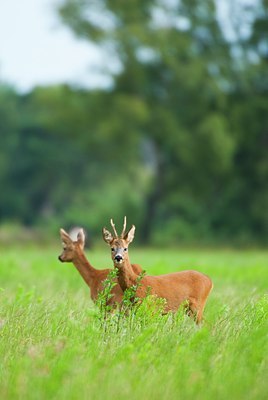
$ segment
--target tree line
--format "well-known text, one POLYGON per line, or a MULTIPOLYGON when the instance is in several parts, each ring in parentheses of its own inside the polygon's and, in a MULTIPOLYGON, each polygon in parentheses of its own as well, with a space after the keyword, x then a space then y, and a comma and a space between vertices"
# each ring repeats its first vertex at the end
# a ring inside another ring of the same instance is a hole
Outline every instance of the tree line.
POLYGON ((0 179, 2 191, 0 198, 0 222, 13 221, 30 226, 82 225, 94 235, 99 234, 100 226, 112 216, 119 223, 125 214, 138 228, 137 239, 144 243, 167 244, 190 242, 268 243, 268 74, 267 70, 268 50, 267 27, 268 3, 264 0, 252 5, 237 1, 229 3, 229 14, 219 18, 218 3, 208 0, 200 2, 196 0, 167 1, 145 0, 120 1, 66 0, 57 9, 60 18, 77 36, 97 44, 118 68, 108 67, 102 72, 111 78, 111 84, 105 88, 90 90, 67 85, 37 87, 27 94, 20 94, 14 88, 2 83, 0 89, 0 179))

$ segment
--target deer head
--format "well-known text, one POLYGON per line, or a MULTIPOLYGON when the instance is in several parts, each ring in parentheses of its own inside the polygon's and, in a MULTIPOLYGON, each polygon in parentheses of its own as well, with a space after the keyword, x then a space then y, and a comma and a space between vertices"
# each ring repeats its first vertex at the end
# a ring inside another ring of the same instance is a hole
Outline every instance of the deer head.
POLYGON ((77 240, 73 241, 66 231, 64 229, 60 229, 60 234, 62 241, 63 248, 63 252, 61 254, 58 258, 61 262, 72 262, 73 260, 76 256, 78 252, 84 249, 85 239, 85 234, 83 230, 81 228, 77 234, 77 240))
POLYGON ((109 245, 111 249, 111 253, 114 264, 116 267, 120 267, 120 264, 122 264, 127 256, 128 246, 134 240, 135 227, 133 224, 131 228, 126 234, 126 217, 124 217, 124 221, 122 233, 118 235, 114 224, 112 219, 110 220, 113 230, 113 234, 111 233, 104 227, 102 231, 104 241, 109 245))

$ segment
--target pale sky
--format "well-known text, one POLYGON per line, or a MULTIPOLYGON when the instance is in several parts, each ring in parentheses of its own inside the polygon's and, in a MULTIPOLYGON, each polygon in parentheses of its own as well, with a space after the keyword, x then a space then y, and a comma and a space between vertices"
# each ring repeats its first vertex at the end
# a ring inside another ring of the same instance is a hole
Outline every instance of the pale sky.
MULTIPOLYGON (((94 45, 76 38, 71 31, 59 21, 55 9, 56 4, 64 0, 0 0, 0 82, 8 82, 21 92, 27 92, 37 85, 45 85, 61 83, 68 83, 88 87, 107 87, 112 82, 107 75, 101 73, 99 67, 108 68, 112 71, 119 70, 115 58, 111 61, 111 55, 103 53, 94 45)), ((232 29, 228 21, 232 0, 217 0, 218 14, 225 26, 224 30, 229 37, 232 33, 232 29)), ((258 0, 240 0, 240 4, 255 4, 258 0)))
POLYGON ((108 60, 103 60, 103 56, 93 45, 75 38, 71 31, 60 23, 53 7, 60 0, 0 0, 0 82, 7 82, 12 85, 18 90, 23 92, 31 90, 36 85, 45 85, 65 82, 89 87, 106 86, 109 82, 101 74, 97 73, 96 68, 108 60))

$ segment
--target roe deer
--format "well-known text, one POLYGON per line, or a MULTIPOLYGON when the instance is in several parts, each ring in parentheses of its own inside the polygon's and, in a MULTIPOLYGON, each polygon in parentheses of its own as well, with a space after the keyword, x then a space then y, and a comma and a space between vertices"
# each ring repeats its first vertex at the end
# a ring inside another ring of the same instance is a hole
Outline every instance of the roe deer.
MULTIPOLYGON (((211 279, 202 273, 193 270, 178 272, 155 276, 144 275, 141 280, 136 293, 137 298, 144 298, 148 292, 148 288, 150 288, 150 294, 166 299, 166 305, 165 312, 171 311, 176 312, 182 303, 186 302, 188 312, 195 320, 198 325, 201 321, 206 301, 213 286, 211 279)), ((103 239, 110 246, 113 263, 115 268, 119 269, 118 277, 118 281, 123 291, 135 284, 139 273, 135 272, 131 267, 128 251, 128 246, 134 240, 135 227, 133 224, 130 230, 126 233, 126 218, 125 216, 123 230, 119 237, 117 233, 112 219, 111 222, 114 234, 113 236, 106 228, 103 228, 103 239)))
MULTIPOLYGON (((94 268, 88 261, 84 252, 85 236, 83 229, 80 229, 77 235, 77 240, 73 241, 66 231, 64 229, 60 229, 60 235, 63 243, 63 251, 58 258, 61 262, 72 262, 75 266, 90 289, 91 299, 95 302, 97 299, 98 295, 103 289, 103 282, 107 277, 111 269, 107 269, 99 270, 94 268)), ((111 292, 113 295, 107 304, 113 304, 122 302, 123 292, 121 288, 118 283, 113 287, 111 292)), ((131 268, 138 274, 142 271, 139 265, 133 265, 131 268)))

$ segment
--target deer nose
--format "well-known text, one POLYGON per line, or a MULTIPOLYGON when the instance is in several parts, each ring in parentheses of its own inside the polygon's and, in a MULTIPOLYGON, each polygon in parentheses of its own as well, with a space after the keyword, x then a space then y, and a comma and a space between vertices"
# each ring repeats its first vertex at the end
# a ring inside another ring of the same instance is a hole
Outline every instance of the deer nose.
POLYGON ((121 255, 117 255, 113 258, 118 262, 122 261, 122 259, 123 259, 121 255))
POLYGON ((63 261, 61 257, 61 255, 59 255, 58 258, 58 260, 62 262, 63 261))

